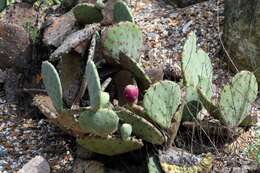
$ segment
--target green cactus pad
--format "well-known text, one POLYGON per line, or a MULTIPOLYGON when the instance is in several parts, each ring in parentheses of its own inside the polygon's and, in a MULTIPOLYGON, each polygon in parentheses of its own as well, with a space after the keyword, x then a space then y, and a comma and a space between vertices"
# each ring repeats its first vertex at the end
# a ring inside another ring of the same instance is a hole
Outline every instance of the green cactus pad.
POLYGON ((196 87, 198 84, 201 77, 209 79, 210 83, 212 80, 213 72, 211 62, 209 58, 207 53, 202 50, 197 48, 197 39, 195 33, 191 33, 188 38, 184 46, 182 57, 182 70, 183 72, 185 85, 188 86, 190 85, 196 87))
POLYGON ((148 89, 149 87, 152 83, 151 79, 145 73, 143 69, 139 66, 137 62, 135 62, 135 61, 124 54, 120 53, 120 64, 124 69, 128 70, 133 73, 136 80, 141 89, 144 90, 148 89))
POLYGON ((125 21, 134 22, 134 20, 130 9, 126 3, 126 2, 119 0, 119 1, 115 3, 113 11, 113 16, 114 22, 118 22, 117 23, 125 21))
POLYGON ((203 77, 200 77, 197 87, 201 89, 205 95, 209 100, 212 98, 213 94, 212 83, 211 79, 203 77))
POLYGON ((124 53, 125 54, 129 57, 134 59, 137 63, 139 60, 140 56, 140 52, 143 44, 142 37, 142 33, 140 29, 136 24, 129 22, 121 22, 109 28, 105 30, 105 31, 102 35, 102 44, 104 49, 104 53, 109 57, 112 57, 115 62, 119 62, 119 56, 120 52, 124 53))
MULTIPOLYGON (((197 114, 201 111, 202 107, 203 104, 201 102, 196 88, 192 86, 187 86, 186 88, 186 92, 185 103, 183 113, 183 121, 190 121, 197 117, 197 114)), ((207 100, 211 100, 211 98, 213 95, 212 84, 207 78, 203 78, 201 77, 197 86, 197 88, 201 88, 199 89, 204 93, 203 96, 206 97, 207 100)))
POLYGON ((132 126, 130 124, 124 123, 120 128, 120 134, 122 139, 125 140, 129 140, 132 133, 132 126))
POLYGON ((6 0, 1 0, 0 3, 0 12, 5 9, 7 4, 6 0))
POLYGON ((140 117, 134 113, 127 109, 122 107, 116 107, 117 111, 116 111, 119 117, 123 122, 131 124, 133 129, 133 134, 142 139, 153 144, 157 144, 159 145, 163 143, 164 143, 164 137, 162 133, 152 124, 148 121, 141 117, 140 117))
POLYGON ((96 112, 89 111, 85 111, 80 113, 79 122, 80 127, 88 133, 92 133, 96 135, 102 136, 106 136, 113 133, 117 130, 119 121, 119 119, 117 115, 114 111, 107 109, 101 109, 96 112))
POLYGON ((108 107, 110 102, 108 101, 110 101, 110 97, 109 93, 105 92, 101 92, 100 107, 100 108, 104 108, 108 107))
POLYGON ((148 159, 147 168, 149 173, 164 173, 164 172, 161 167, 159 159, 156 155, 151 155, 153 156, 148 156, 147 161, 148 159))
POLYGON ((193 86, 189 86, 187 87, 186 88, 186 94, 184 102, 184 106, 182 116, 182 121, 190 121, 194 120, 194 117, 196 120, 197 115, 201 110, 202 109, 202 105, 199 99, 199 97, 196 90, 193 86))
POLYGON ((172 118, 178 107, 180 103, 181 97, 181 92, 180 88, 176 83, 169 81, 165 80, 165 81, 158 82, 151 86, 146 92, 144 96, 144 108, 149 117, 150 118, 164 128, 168 128, 170 127, 172 118))
POLYGON ((199 97, 199 99, 203 105, 209 113, 211 115, 215 118, 221 121, 223 121, 220 119, 222 119, 220 111, 218 107, 212 100, 208 98, 209 97, 205 95, 204 91, 203 91, 199 88, 197 88, 197 92, 199 97))
POLYGON ((78 23, 79 23, 83 25, 95 23, 101 22, 103 18, 103 16, 100 9, 95 6, 95 5, 87 3, 81 3, 79 4, 73 8, 73 12, 76 19, 78 23))
POLYGON ((43 61, 42 66, 41 73, 43 77, 43 82, 45 86, 49 96, 50 96, 53 103, 58 112, 63 110, 62 90, 61 82, 59 76, 59 75, 55 68, 52 64, 47 61, 43 61))
POLYGON ((90 100, 90 104, 92 108, 93 109, 97 110, 98 109, 101 107, 101 88, 100 79, 97 70, 96 66, 92 60, 90 58, 87 63, 86 69, 85 76, 87 80, 88 93, 89 93, 90 100))
POLYGON ((241 71, 241 72, 235 75, 232 80, 231 84, 224 86, 224 87, 221 92, 220 96, 219 107, 221 112, 222 118, 223 119, 225 124, 231 127, 235 127, 237 126, 248 116, 250 105, 256 98, 257 97, 258 87, 256 79, 253 73, 252 73, 248 71, 241 71))
POLYGON ((88 150, 93 152, 110 156, 121 154, 136 150, 141 148, 143 145, 142 141, 134 138, 132 138, 129 140, 125 141, 120 138, 113 137, 103 138, 95 136, 86 136, 86 137, 78 139, 77 141, 82 147, 87 149, 88 150))

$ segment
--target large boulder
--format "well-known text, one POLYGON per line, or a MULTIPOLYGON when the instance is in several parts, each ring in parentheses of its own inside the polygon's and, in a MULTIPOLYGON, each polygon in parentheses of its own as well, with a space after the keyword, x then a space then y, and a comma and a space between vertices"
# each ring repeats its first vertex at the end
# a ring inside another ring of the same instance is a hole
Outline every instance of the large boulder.
POLYGON ((260 63, 260 0, 225 0, 225 16, 224 33, 223 37, 225 48, 229 54, 228 58, 227 58, 231 68, 235 70, 242 70, 246 69, 247 70, 254 71, 258 82, 260 82, 260 67, 259 69, 260 63))
POLYGON ((18 25, 10 23, 2 22, 0 20, 0 68, 3 69, 10 68, 14 67, 23 68, 28 65, 28 61, 30 56, 31 56, 31 43, 29 35, 24 29, 24 28, 18 25))

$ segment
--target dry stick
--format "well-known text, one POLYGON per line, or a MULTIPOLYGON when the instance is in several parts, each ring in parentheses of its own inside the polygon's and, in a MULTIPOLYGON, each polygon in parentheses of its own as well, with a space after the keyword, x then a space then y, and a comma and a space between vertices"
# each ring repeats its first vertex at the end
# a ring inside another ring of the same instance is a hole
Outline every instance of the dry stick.
POLYGON ((104 91, 105 91, 105 90, 110 83, 111 83, 112 79, 110 76, 109 78, 108 78, 102 83, 101 90, 104 91))
MULTIPOLYGON (((200 128, 209 140, 210 142, 213 146, 217 153, 219 154, 219 152, 217 148, 213 142, 210 137, 205 130, 201 125, 197 119, 193 116, 193 118, 197 124, 198 124, 200 128)), ((188 106, 188 110, 191 115, 192 115, 192 113, 190 109, 189 108, 188 106)))
MULTIPOLYGON (((85 67, 85 72, 83 78, 81 82, 81 85, 78 93, 76 97, 73 102, 72 107, 72 108, 76 108, 80 106, 79 105, 80 100, 83 96, 84 95, 87 88, 87 78, 86 69, 85 67)), ((96 43, 96 33, 95 33, 91 35, 93 36, 92 37, 89 50, 88 59, 87 61, 89 60, 93 60, 95 51, 96 43)), ((87 68, 87 64, 88 62, 86 62, 86 66, 87 68)))

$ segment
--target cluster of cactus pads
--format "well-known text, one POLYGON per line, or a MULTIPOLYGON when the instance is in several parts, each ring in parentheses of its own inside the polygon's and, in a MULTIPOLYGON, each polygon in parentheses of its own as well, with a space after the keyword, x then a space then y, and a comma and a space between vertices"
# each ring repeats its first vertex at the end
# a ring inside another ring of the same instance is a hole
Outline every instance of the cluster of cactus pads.
POLYGON ((184 79, 184 84, 186 87, 186 108, 184 116, 183 114, 183 119, 188 119, 195 118, 198 113, 202 108, 204 106, 211 116, 219 120, 222 124, 232 128, 237 127, 242 124, 249 114, 250 106, 257 96, 258 89, 258 85, 255 77, 253 73, 248 71, 242 71, 235 75, 232 80, 230 84, 225 85, 220 93, 220 97, 218 101, 212 99, 213 93, 213 82, 212 84, 213 69, 209 58, 207 54, 201 49, 197 48, 196 43, 197 39, 195 33, 191 33, 185 44, 183 52, 182 61, 182 67, 184 79))
POLYGON ((144 145, 144 141, 157 145, 170 144, 175 137, 181 120, 185 121, 194 119, 204 106, 212 116, 218 119, 225 125, 233 127, 238 127, 247 116, 251 103, 255 100, 258 88, 255 77, 251 72, 243 71, 236 75, 230 84, 225 86, 220 95, 220 100, 216 105, 211 99, 213 95, 212 86, 213 69, 208 55, 201 49, 197 49, 197 39, 195 33, 190 34, 184 46, 182 58, 183 86, 168 80, 159 81, 153 84, 139 64, 139 60, 143 43, 141 30, 134 22, 131 12, 126 2, 119 0, 114 0, 111 6, 98 0, 96 4, 82 3, 78 4, 71 10, 78 24, 84 28, 69 35, 57 48, 51 55, 49 61, 42 62, 42 71, 43 81, 49 96, 37 95, 34 100, 39 109, 53 122, 76 137, 78 143, 88 150, 105 155, 115 155, 138 149, 144 145), (105 92, 100 73, 98 69, 103 60, 114 67, 130 73, 135 84, 129 83, 123 94, 129 102, 124 104, 115 104, 110 92, 105 92), (81 51, 82 42, 88 46, 88 51, 81 51), (73 93, 72 101, 68 101, 67 93, 73 93), (75 87, 75 81, 79 81, 80 85, 75 87), (54 66, 54 62, 58 61, 58 66, 54 66), (143 100, 139 101, 139 92, 143 100), (84 104, 79 101, 86 100, 84 104))
POLYGON ((130 10, 126 2, 119 0, 113 2, 112 23, 108 26, 102 24, 106 10, 106 4, 99 2, 92 4, 84 3, 78 4, 71 9, 76 20, 84 29, 75 32, 69 35, 51 55, 49 61, 42 62, 42 72, 43 82, 49 96, 38 95, 34 98, 35 103, 46 116, 59 126, 76 137, 78 143, 87 149, 94 152, 107 155, 114 155, 123 153, 138 149, 144 145, 143 141, 158 145, 165 143, 172 138, 167 135, 167 131, 171 128, 171 121, 174 117, 180 103, 181 97, 180 87, 175 83, 171 81, 161 81, 152 85, 151 81, 139 64, 139 60, 142 47, 142 33, 139 27, 135 24, 130 10), (136 81, 135 92, 131 93, 128 99, 134 94, 131 104, 119 105, 111 103, 110 93, 104 91, 96 62, 101 60, 95 54, 103 58, 109 64, 132 73, 133 80, 136 81), (89 48, 85 59, 85 53, 80 55, 75 52, 75 48, 83 42, 86 42, 89 48), (144 102, 143 107, 139 104, 138 99, 139 93, 144 93, 144 102), (77 101, 82 99, 87 96, 87 104, 83 105, 77 101), (67 98, 67 93, 74 93, 72 101, 67 98), (75 82, 78 78, 81 84, 78 88, 74 86, 75 82), (97 51, 97 46, 102 47, 102 52, 97 51), (58 62, 58 65, 55 67, 53 62, 58 62), (170 95, 174 97, 165 98, 170 95), (138 110, 132 107, 138 107, 138 110))

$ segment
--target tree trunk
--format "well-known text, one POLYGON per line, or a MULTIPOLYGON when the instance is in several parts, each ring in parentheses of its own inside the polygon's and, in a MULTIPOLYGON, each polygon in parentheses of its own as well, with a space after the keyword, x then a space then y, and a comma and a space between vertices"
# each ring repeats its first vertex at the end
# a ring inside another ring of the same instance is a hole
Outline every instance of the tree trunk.
POLYGON ((254 71, 257 78, 258 82, 260 82, 260 25, 260 0, 225 0, 225 16, 224 33, 223 38, 225 47, 230 57, 228 60, 230 62, 232 69, 237 69, 233 66, 235 65, 238 70, 247 70, 254 71), (232 59, 233 63, 231 63, 232 59))

